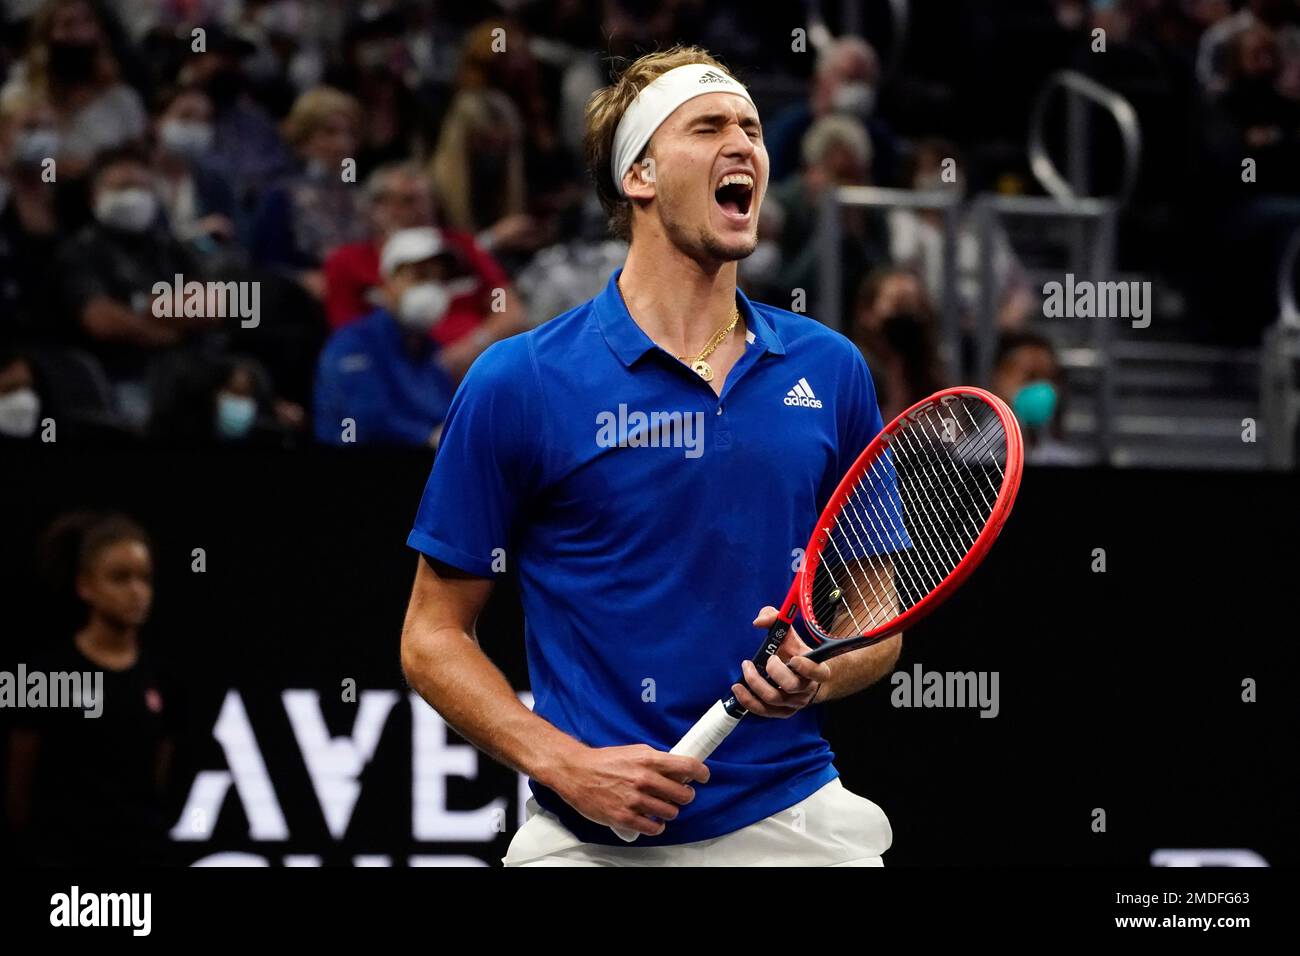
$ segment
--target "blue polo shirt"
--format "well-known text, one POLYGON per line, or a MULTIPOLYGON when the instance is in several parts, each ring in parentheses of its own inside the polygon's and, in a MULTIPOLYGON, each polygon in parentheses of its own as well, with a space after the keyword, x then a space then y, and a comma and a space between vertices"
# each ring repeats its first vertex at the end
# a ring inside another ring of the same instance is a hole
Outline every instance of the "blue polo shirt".
MULTIPOLYGON (((526 625, 526 650, 536 714, 592 747, 645 743, 666 751, 741 676, 740 662, 753 656, 764 634, 750 624, 762 607, 782 602, 818 515, 847 467, 883 426, 872 381, 861 353, 846 338, 809 318, 736 296, 748 335, 746 349, 728 376, 721 395, 650 339, 629 315, 616 284, 620 268, 596 298, 525 334, 495 343, 474 363, 452 401, 441 443, 408 543, 427 556, 486 579, 506 567, 517 572, 526 625)), ((715 838, 787 809, 838 776, 822 733, 819 704, 781 721, 748 717, 710 757, 711 779, 658 838, 641 838, 639 845, 669 845, 715 838)), ((584 842, 624 846, 610 830, 587 820, 534 780, 535 798, 584 842)))

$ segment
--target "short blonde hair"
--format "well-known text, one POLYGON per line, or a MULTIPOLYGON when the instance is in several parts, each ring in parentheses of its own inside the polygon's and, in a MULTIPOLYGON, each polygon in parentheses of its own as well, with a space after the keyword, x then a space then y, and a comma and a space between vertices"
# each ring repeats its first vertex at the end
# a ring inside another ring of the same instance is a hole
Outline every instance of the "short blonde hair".
POLYGON ((304 92, 297 97, 282 124, 282 132, 286 141, 295 149, 300 148, 328 119, 337 114, 342 114, 359 129, 363 115, 360 103, 355 98, 332 87, 318 86, 304 92))
POLYGON ((587 103, 585 118, 584 152, 589 171, 594 180, 599 200, 609 219, 609 228, 614 235, 624 240, 631 239, 631 202, 621 194, 611 171, 613 143, 615 132, 624 114, 641 91, 660 76, 677 67, 693 64, 705 64, 735 78, 722 63, 701 47, 676 45, 668 49, 644 55, 627 66, 612 84, 595 92, 587 103))

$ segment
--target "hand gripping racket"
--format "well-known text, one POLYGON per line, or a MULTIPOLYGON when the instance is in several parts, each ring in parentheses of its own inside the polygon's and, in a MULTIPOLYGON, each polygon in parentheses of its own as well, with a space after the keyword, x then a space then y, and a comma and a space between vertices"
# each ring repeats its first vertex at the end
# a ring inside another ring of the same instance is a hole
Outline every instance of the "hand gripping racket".
MULTIPOLYGON (((804 553, 803 562, 753 664, 764 675, 769 657, 778 650, 799 612, 803 620, 808 659, 819 661, 874 644, 909 627, 944 601, 971 573, 988 552, 1010 513, 1022 475, 1023 443, 1018 423, 1006 404, 986 390, 964 386, 942 390, 907 409, 881 431, 844 476, 818 520, 804 553)), ((669 752, 706 760, 748 712, 732 697, 714 704, 669 752)), ((615 833, 632 843, 639 834, 616 826, 615 833)))

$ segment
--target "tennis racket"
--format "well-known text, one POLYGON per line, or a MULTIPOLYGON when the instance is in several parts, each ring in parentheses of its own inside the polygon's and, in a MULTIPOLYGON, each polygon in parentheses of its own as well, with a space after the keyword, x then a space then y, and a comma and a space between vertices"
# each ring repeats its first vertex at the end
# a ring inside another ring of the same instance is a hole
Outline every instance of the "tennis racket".
MULTIPOLYGON (((1017 421, 1005 402, 985 390, 965 386, 945 389, 908 408, 882 430, 846 473, 817 521, 796 577, 753 663, 762 675, 799 614, 803 619, 807 657, 817 662, 875 644, 907 628, 940 605, 982 561, 1008 518, 1019 486, 1023 464, 1023 441, 1017 421)), ((748 713, 733 696, 715 703, 669 752, 706 760, 748 713)), ((638 832, 613 827, 626 842, 635 841, 638 832)))

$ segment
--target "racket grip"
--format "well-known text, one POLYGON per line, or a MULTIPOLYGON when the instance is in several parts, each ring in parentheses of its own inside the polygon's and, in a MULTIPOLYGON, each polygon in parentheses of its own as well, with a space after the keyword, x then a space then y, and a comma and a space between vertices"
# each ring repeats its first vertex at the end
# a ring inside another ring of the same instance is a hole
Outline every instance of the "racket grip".
MULTIPOLYGON (((706 760, 740 722, 741 717, 734 717, 728 713, 723 702, 719 700, 704 715, 683 737, 670 751, 671 754, 690 756, 702 761, 706 760)), ((634 842, 640 835, 637 831, 629 830, 618 827, 612 827, 615 833, 626 842, 634 842)))

